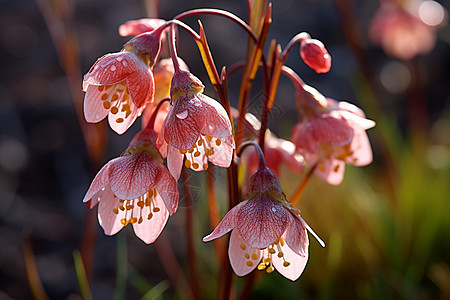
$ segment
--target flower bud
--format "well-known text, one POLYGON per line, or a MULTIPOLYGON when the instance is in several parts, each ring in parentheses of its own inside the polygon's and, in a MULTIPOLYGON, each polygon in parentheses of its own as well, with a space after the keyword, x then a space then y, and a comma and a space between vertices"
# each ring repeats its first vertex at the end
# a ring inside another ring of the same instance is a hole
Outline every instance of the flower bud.
POLYGON ((329 71, 331 67, 331 57, 322 42, 318 40, 314 39, 306 39, 301 42, 300 51, 300 55, 304 62, 311 68, 318 73, 325 73, 329 71))

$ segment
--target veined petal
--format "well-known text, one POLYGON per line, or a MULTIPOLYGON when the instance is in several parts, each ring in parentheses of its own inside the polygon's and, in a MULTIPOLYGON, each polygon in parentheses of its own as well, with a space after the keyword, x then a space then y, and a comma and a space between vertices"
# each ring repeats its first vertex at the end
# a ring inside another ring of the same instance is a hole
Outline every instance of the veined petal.
POLYGON ((351 112, 343 111, 339 113, 347 120, 351 127, 356 128, 360 128, 364 130, 370 129, 371 128, 375 126, 376 124, 374 121, 367 119, 351 112))
POLYGON ((205 121, 205 116, 197 112, 200 110, 201 104, 199 100, 195 101, 194 100, 190 101, 180 96, 180 98, 176 100, 174 105, 165 120, 164 127, 164 138, 167 143, 178 149, 188 150, 193 147, 200 135, 201 130, 205 121), (199 103, 199 107, 195 105, 199 103))
POLYGON ((153 200, 154 206, 161 209, 157 212, 152 212, 150 206, 144 206, 141 211, 137 210, 138 209, 133 210, 133 217, 139 218, 144 217, 152 213, 152 216, 150 220, 145 218, 141 223, 134 223, 133 228, 136 235, 143 241, 147 244, 153 243, 161 233, 168 219, 169 213, 161 196, 157 195, 153 200))
POLYGON ((163 201, 169 212, 172 216, 176 211, 178 206, 179 194, 176 180, 172 176, 168 170, 162 165, 161 166, 158 175, 156 179, 156 188, 163 201))
POLYGON ((285 244, 286 245, 280 247, 283 253, 283 257, 279 257, 276 255, 272 255, 272 262, 277 271, 282 275, 287 278, 293 281, 298 279, 302 273, 307 263, 308 259, 308 251, 306 250, 305 254, 306 255, 302 256, 295 252, 289 247, 285 244))
POLYGON ((155 180, 158 173, 158 162, 152 158, 145 152, 141 152, 127 156, 119 157, 110 168, 110 185, 114 194, 121 199, 125 200, 129 200, 137 198, 144 194, 155 185, 155 180))
POLYGON ((237 212, 237 229, 244 240, 252 247, 262 249, 267 247, 278 239, 285 232, 289 217, 290 212, 287 210, 280 204, 268 198, 259 196, 251 199, 237 212))
POLYGON ((207 242, 220 237, 236 227, 237 221, 237 215, 242 206, 244 206, 247 202, 248 201, 243 201, 234 207, 226 214, 222 220, 214 230, 212 233, 204 237, 202 241, 207 242))
POLYGON ((178 180, 180 176, 183 163, 184 155, 179 152, 179 150, 174 147, 170 145, 168 145, 167 158, 167 165, 168 169, 171 174, 175 179, 176 180, 178 180))
POLYGON ((208 156, 208 160, 215 165, 227 168, 230 166, 233 157, 233 153, 234 145, 232 147, 229 143, 227 138, 219 139, 213 137, 211 142, 214 146, 214 154, 208 156), (220 140, 220 144, 216 141, 220 140))
MULTIPOLYGON (((109 181, 110 167, 116 160, 117 162, 117 158, 110 161, 102 167, 95 177, 90 186, 84 197, 83 202, 88 202, 86 201, 92 200, 90 199, 104 188, 109 185, 109 181)), ((92 208, 95 205, 91 205, 92 208)), ((97 200, 96 203, 98 202, 97 200)))
POLYGON ((246 275, 255 269, 261 259, 262 255, 262 250, 249 246, 243 238, 242 238, 237 230, 233 230, 231 234, 229 245, 228 254, 231 265, 236 275, 240 276, 244 276, 246 275))
POLYGON ((203 94, 198 94, 195 96, 202 101, 202 113, 205 117, 205 122, 201 132, 206 135, 212 136, 218 138, 223 138, 232 135, 232 131, 231 124, 226 111, 220 103, 213 99, 203 94))
POLYGON ((133 72, 126 80, 129 92, 134 103, 138 108, 144 107, 154 99, 155 87, 153 74, 150 69, 148 65, 143 62, 141 63, 136 63, 136 67, 133 72))
POLYGON ((117 53, 107 54, 99 58, 84 77, 84 81, 92 85, 110 85, 118 83, 125 80, 129 76, 137 70, 143 67, 141 65, 145 63, 138 58, 134 53, 128 52, 119 52, 117 53))
POLYGON ((109 186, 105 190, 101 200, 99 204, 98 211, 98 217, 99 223, 104 230, 105 235, 114 235, 119 231, 125 226, 121 223, 121 219, 125 218, 126 211, 118 210, 117 214, 113 213, 113 209, 118 207, 119 199, 115 197, 109 186))
POLYGON ((290 220, 285 233, 283 234, 286 243, 293 252, 302 256, 308 255, 307 254, 309 243, 307 232, 301 221, 300 222, 299 217, 290 214, 289 218, 290 220))
POLYGON ((84 115, 87 122, 92 123, 96 123, 104 119, 108 115, 109 109, 105 109, 103 105, 103 101, 101 99, 102 91, 99 91, 98 86, 88 85, 87 88, 84 100, 84 115))

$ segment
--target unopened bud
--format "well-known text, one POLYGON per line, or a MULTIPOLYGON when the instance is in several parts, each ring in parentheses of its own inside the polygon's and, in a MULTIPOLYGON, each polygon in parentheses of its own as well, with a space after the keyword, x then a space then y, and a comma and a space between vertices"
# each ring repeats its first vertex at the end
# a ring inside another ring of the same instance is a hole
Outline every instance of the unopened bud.
POLYGON ((306 39, 301 42, 300 51, 300 55, 304 62, 311 68, 318 73, 325 73, 329 71, 331 67, 331 57, 326 49, 324 45, 321 41, 314 39, 306 39))

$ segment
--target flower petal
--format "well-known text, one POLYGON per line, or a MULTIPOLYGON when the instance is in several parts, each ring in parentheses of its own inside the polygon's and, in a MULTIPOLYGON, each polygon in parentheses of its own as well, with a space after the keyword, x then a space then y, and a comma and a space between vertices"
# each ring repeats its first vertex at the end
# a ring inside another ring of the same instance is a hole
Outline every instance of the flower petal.
POLYGON ((92 85, 110 85, 118 83, 125 80, 129 76, 138 69, 143 67, 139 65, 146 64, 139 59, 136 55, 130 52, 119 52, 117 53, 107 54, 99 58, 84 77, 84 81, 92 85))
POLYGON ((214 154, 210 155, 208 158, 209 161, 215 165, 222 167, 228 168, 230 165, 233 157, 234 141, 232 136, 230 136, 232 141, 233 141, 232 145, 230 145, 231 141, 228 137, 220 139, 214 138, 212 138, 211 144, 214 145, 214 154), (220 145, 216 145, 218 144, 217 140, 220 140, 220 145))
POLYGON ((294 216, 290 213, 290 220, 285 233, 283 235, 287 245, 291 248, 293 252, 302 256, 307 255, 307 252, 309 244, 308 237, 306 229, 303 225, 298 216, 294 216))
POLYGON ((127 156, 119 157, 110 168, 110 185, 114 194, 121 199, 126 200, 136 199, 147 192, 151 188, 155 185, 155 180, 159 170, 157 161, 144 152, 141 152, 127 156))
POLYGON ((96 123, 104 119, 108 114, 109 110, 103 107, 103 102, 101 99, 102 92, 98 90, 98 86, 88 85, 85 96, 83 105, 84 111, 84 115, 87 122, 92 123, 96 123))
POLYGON ((243 201, 234 207, 226 214, 222 220, 214 230, 212 233, 204 237, 202 241, 207 242, 220 237, 236 227, 237 221, 237 215, 242 206, 244 206, 247 202, 248 201, 243 201))
POLYGON ((280 204, 266 197, 255 197, 248 201, 237 213, 237 227, 243 239, 252 247, 261 249, 265 248, 276 241, 285 231, 289 218, 289 212, 280 204))
POLYGON ((272 262, 277 271, 282 275, 287 278, 293 281, 298 279, 302 273, 307 263, 308 259, 308 251, 306 250, 304 257, 293 251, 286 244, 281 247, 283 254, 281 258, 276 255, 272 255, 272 262), (290 263, 288 264, 284 262, 290 263))
POLYGON ((223 138, 232 135, 232 131, 231 124, 226 111, 220 103, 213 99, 203 94, 197 94, 196 97, 201 100, 202 104, 202 113, 205 117, 204 124, 203 128, 201 129, 201 133, 218 138, 223 138))
POLYGON ((262 250, 249 246, 241 236, 237 230, 233 230, 231 234, 229 245, 228 254, 231 265, 236 275, 240 276, 244 276, 246 275, 255 269, 261 259, 262 255, 262 250), (247 254, 249 258, 246 257, 246 253, 247 254))
POLYGON ((171 216, 176 212, 178 206, 179 194, 176 180, 172 176, 168 170, 162 165, 161 166, 159 173, 156 180, 156 188, 171 216))
MULTIPOLYGON (((99 192, 104 188, 109 185, 109 180, 110 168, 113 163, 117 160, 117 158, 110 161, 102 167, 95 177, 90 186, 84 197, 83 202, 86 202, 92 199, 99 192)), ((96 205, 91 204, 91 208, 92 207, 96 205)), ((97 200, 95 203, 99 202, 97 200)))
POLYGON ((128 114, 124 111, 120 110, 115 114, 114 115, 111 111, 108 116, 108 121, 111 128, 112 129, 118 134, 122 134, 133 124, 136 119, 138 114, 137 109, 131 101, 130 103, 131 114, 127 115, 128 114))
POLYGON ((319 164, 317 168, 315 169, 315 173, 330 184, 335 185, 339 185, 342 181, 344 177, 345 167, 345 162, 331 157, 332 158, 322 160, 319 164))
POLYGON ((350 148, 354 155, 347 157, 346 162, 358 166, 365 166, 371 163, 373 159, 372 149, 367 135, 365 131, 361 130, 355 130, 355 136, 351 144, 350 148))
POLYGON ((137 63, 133 73, 126 80, 127 85, 129 93, 135 104, 138 108, 144 107, 149 103, 153 101, 155 92, 155 87, 153 74, 151 70, 147 64, 143 62, 137 63))
POLYGON ((170 145, 168 146, 167 159, 167 166, 169 171, 173 177, 177 180, 179 179, 181 172, 181 171, 183 164, 184 155, 179 152, 179 150, 170 145))
POLYGON ((144 206, 141 211, 134 209, 133 212, 133 217, 136 217, 138 219, 142 216, 144 220, 140 223, 133 223, 133 228, 136 235, 143 241, 147 244, 153 243, 161 233, 168 219, 169 213, 161 197, 162 196, 157 195, 153 201, 154 207, 160 208, 160 211, 156 212, 152 212, 150 206, 144 206), (146 216, 152 213, 152 217, 149 221, 146 216))
POLYGON ((194 146, 200 134, 200 132, 205 122, 205 116, 201 114, 201 101, 194 99, 188 100, 181 96, 175 102, 173 107, 166 118, 164 124, 164 138, 167 143, 178 149, 188 150, 194 146))
POLYGON ((106 188, 99 204, 98 213, 98 219, 101 226, 103 228, 106 235, 114 235, 119 231, 125 226, 121 223, 121 219, 125 218, 126 211, 118 210, 118 214, 113 213, 113 209, 119 207, 119 198, 115 197, 109 186, 106 188))

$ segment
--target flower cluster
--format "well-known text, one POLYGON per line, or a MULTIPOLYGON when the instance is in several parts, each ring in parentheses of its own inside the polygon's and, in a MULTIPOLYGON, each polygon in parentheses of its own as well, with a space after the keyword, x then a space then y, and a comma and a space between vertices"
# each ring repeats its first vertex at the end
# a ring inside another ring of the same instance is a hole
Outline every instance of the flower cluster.
MULTIPOLYGON (((198 35, 192 28, 177 19, 166 21, 158 19, 145 19, 129 21, 119 27, 121 36, 133 36, 123 47, 120 52, 107 54, 98 59, 84 77, 83 88, 85 92, 84 113, 87 122, 99 122, 108 116, 110 127, 118 134, 125 133, 142 114, 142 129, 137 133, 121 156, 109 161, 96 175, 83 200, 91 208, 98 205, 98 220, 106 235, 113 235, 130 223, 139 239, 148 244, 154 242, 161 233, 169 217, 177 211, 179 198, 177 183, 183 168, 199 171, 207 170, 210 163, 228 169, 230 203, 235 203, 220 223, 203 241, 210 241, 232 231, 228 251, 231 267, 237 275, 244 276, 256 268, 270 273, 276 270, 288 279, 297 280, 302 273, 308 260, 309 232, 324 246, 322 242, 303 219, 294 199, 287 200, 278 178, 282 164, 298 175, 308 169, 331 184, 337 185, 343 180, 345 163, 360 166, 369 164, 372 160, 372 153, 366 131, 376 124, 366 118, 362 110, 348 103, 327 99, 315 89, 305 84, 296 73, 284 65, 290 50, 296 43, 300 44, 299 53, 302 60, 317 73, 327 73, 331 66, 331 57, 323 43, 302 32, 295 36, 284 51, 272 51, 267 59, 261 55, 270 22, 270 7, 252 10, 250 24, 262 24, 261 30, 252 27, 230 13, 207 9, 191 11, 185 15, 206 13, 223 15, 242 26, 256 43, 248 51, 248 59, 237 109, 230 107, 226 83, 227 74, 224 67, 221 77, 215 68, 203 27, 198 35), (279 138, 267 128, 267 117, 273 103, 280 74, 286 74, 294 83, 300 122, 294 126, 290 140, 279 138), (218 95, 220 102, 204 94, 205 85, 190 72, 186 63, 178 57, 175 42, 176 27, 186 30, 194 39, 199 49, 210 80, 218 95), (264 102, 261 121, 247 112, 248 96, 257 68, 264 68, 269 98, 264 102), (250 145, 253 151, 243 149, 250 145), (246 173, 246 179, 238 178, 246 173)), ((310 176, 304 175, 303 186, 310 176)))

